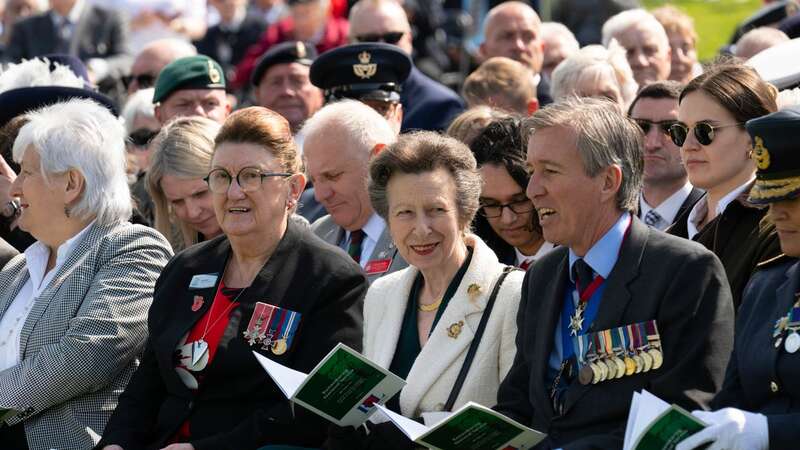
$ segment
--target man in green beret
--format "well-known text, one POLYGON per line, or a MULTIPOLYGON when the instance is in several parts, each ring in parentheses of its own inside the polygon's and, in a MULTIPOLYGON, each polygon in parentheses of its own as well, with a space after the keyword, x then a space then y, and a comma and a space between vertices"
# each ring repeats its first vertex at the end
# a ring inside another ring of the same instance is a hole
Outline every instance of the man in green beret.
POLYGON ((224 72, 219 64, 208 56, 198 55, 177 59, 163 68, 157 77, 153 101, 156 117, 162 125, 179 116, 203 116, 222 124, 232 110, 232 106, 226 94, 226 82, 224 72))

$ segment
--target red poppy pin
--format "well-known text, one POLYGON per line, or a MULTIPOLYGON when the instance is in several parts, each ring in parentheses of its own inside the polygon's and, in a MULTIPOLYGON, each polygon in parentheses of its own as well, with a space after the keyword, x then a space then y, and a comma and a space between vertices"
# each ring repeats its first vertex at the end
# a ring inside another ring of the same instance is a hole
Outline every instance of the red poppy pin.
POLYGON ((203 297, 199 295, 195 295, 193 301, 193 303, 191 309, 194 312, 198 312, 196 311, 200 310, 203 305, 204 301, 203 297))

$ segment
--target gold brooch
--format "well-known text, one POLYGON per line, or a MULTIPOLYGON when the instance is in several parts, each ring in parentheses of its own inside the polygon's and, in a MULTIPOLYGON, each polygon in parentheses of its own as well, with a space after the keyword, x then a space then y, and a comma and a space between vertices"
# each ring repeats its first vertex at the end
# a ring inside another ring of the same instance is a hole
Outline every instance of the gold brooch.
POLYGON ((461 332, 462 328, 464 324, 463 321, 459 321, 459 322, 451 324, 448 328, 448 335, 449 337, 454 339, 458 337, 461 332))

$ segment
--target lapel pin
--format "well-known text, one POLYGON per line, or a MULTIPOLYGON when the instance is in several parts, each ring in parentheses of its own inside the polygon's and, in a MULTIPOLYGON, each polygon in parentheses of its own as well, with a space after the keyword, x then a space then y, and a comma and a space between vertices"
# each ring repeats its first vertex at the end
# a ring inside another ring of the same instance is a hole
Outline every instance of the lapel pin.
POLYGON ((481 291, 481 286, 476 283, 473 283, 468 286, 467 293, 472 296, 478 295, 481 291))
POLYGON ((449 337, 455 339, 460 335, 464 323, 463 321, 459 321, 452 324, 448 327, 447 332, 449 337))
POLYGON ((199 295, 195 295, 193 299, 193 303, 191 307, 192 312, 196 312, 202 308, 204 302, 204 298, 203 297, 199 295))

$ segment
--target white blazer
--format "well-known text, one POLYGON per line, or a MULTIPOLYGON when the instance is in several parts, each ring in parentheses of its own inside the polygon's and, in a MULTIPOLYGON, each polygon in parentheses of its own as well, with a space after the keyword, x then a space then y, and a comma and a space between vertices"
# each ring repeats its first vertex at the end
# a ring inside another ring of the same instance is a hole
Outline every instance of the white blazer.
MULTIPOLYGON (((399 395, 402 414, 408 417, 419 417, 422 412, 442 411, 458 375, 495 283, 505 267, 488 246, 475 235, 467 234, 466 244, 474 249, 471 261, 461 283, 409 372, 406 385, 399 395), (457 322, 463 322, 460 333, 455 337, 448 336, 448 327, 457 322)), ((499 385, 507 373, 515 356, 516 319, 524 271, 514 271, 507 276, 502 285, 471 367, 455 403, 454 410, 469 401, 474 401, 489 407, 494 406, 499 385)), ((366 296, 364 308, 364 355, 382 367, 388 368, 393 360, 412 284, 419 270, 411 266, 405 269, 385 276, 373 282, 366 296)))

